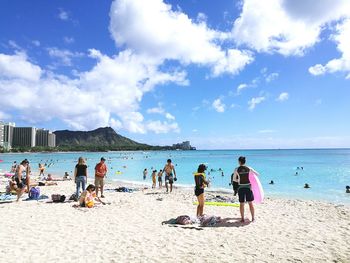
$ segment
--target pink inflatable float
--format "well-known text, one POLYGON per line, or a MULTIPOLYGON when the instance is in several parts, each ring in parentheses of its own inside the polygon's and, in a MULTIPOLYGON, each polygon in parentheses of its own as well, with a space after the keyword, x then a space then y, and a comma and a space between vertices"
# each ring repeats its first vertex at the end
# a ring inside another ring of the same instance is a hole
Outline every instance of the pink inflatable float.
POLYGON ((257 203, 262 203, 264 198, 264 194, 262 186, 258 177, 253 171, 250 171, 249 174, 249 180, 251 184, 251 189, 253 193, 254 197, 254 202, 257 203))

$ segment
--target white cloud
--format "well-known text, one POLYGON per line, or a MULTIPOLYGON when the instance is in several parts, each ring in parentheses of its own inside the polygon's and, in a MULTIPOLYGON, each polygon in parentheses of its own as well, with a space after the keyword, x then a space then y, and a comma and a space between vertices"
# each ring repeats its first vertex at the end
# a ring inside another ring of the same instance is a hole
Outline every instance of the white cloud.
POLYGON ((111 20, 110 27, 110 31, 118 46, 124 45, 140 54, 144 54, 157 59, 161 62, 165 60, 177 60, 186 65, 190 63, 210 67, 214 77, 224 73, 236 74, 248 64, 252 62, 253 58, 251 52, 234 49, 225 50, 217 43, 228 38, 230 34, 223 32, 210 29, 204 21, 196 23, 181 11, 173 11, 170 5, 166 4, 161 0, 137 1, 139 0, 121 0, 113 2, 110 13, 111 20))
POLYGON ((244 89, 248 88, 250 86, 248 85, 249 84, 244 83, 240 84, 237 88, 237 94, 241 94, 239 93, 244 89))
POLYGON ((158 107, 151 108, 146 111, 149 114, 159 114, 165 116, 166 119, 171 120, 175 120, 175 117, 171 114, 165 111, 164 107, 163 109, 161 102, 160 104, 159 102, 158 107))
POLYGON ((84 56, 84 54, 80 52, 74 52, 64 49, 59 49, 55 47, 50 47, 52 48, 47 48, 47 50, 49 54, 50 57, 57 58, 59 61, 59 63, 65 66, 72 66, 72 59, 84 56))
POLYGON ((8 55, 0 53, 0 78, 15 78, 22 79, 26 81, 35 81, 39 80, 42 73, 41 68, 29 62, 27 56, 24 52, 18 52, 14 55, 8 55))
POLYGON ((147 122, 139 111, 139 104, 144 94, 153 90, 155 86, 172 82, 180 85, 186 83, 186 75, 181 72, 159 72, 157 64, 152 63, 147 57, 137 56, 129 51, 120 52, 116 57, 110 57, 102 54, 96 50, 90 50, 90 56, 96 60, 96 64, 91 70, 84 72, 77 72, 77 77, 73 79, 52 73, 43 75, 40 67, 29 62, 25 54, 5 55, 0 53, 0 94, 2 94, 2 106, 6 109, 4 113, 16 110, 28 121, 35 123, 46 121, 56 118, 66 123, 70 128, 86 130, 109 125, 136 133, 145 133, 149 131, 165 132, 164 123, 173 128, 169 131, 179 131, 177 123, 169 123, 165 122, 156 129, 152 123, 147 122))
POLYGON ((277 79, 279 76, 279 74, 277 73, 272 73, 270 74, 265 77, 265 81, 268 83, 272 81, 277 79))
POLYGON ((285 101, 289 99, 289 94, 286 92, 282 92, 278 97, 276 100, 281 102, 285 101))
POLYGON ((226 104, 222 103, 221 99, 217 99, 213 101, 212 106, 216 111, 221 113, 225 111, 225 105, 226 104))
POLYGON ((256 97, 252 98, 249 102, 248 100, 249 110, 254 110, 256 106, 257 105, 264 101, 266 98, 263 96, 259 96, 261 97, 256 97))
POLYGON ((174 132, 179 133, 180 131, 180 130, 177 123, 174 123, 162 122, 158 120, 159 121, 151 121, 146 124, 147 129, 156 133, 156 134, 174 132))
POLYGON ((166 113, 165 116, 168 120, 175 120, 175 118, 172 114, 168 113, 166 113))
POLYGON ((350 11, 350 1, 344 0, 340 0, 336 1, 330 0, 315 1, 311 0, 300 1, 290 0, 267 0, 263 1, 257 0, 244 0, 242 11, 239 18, 234 22, 234 26, 232 31, 235 42, 241 45, 244 44, 259 52, 267 52, 271 53, 276 52, 286 56, 293 55, 303 55, 307 48, 311 47, 320 40, 320 34, 327 24, 333 21, 337 21, 345 16, 349 17, 350 11))
MULTIPOLYGON (((333 59, 326 63, 325 65, 317 64, 309 68, 309 72, 313 75, 321 75, 326 73, 343 72, 347 74, 346 78, 348 79, 350 75, 350 18, 349 19, 344 20, 343 23, 337 24, 336 29, 336 33, 331 37, 337 44, 337 48, 341 54, 341 58, 333 59)), ((349 13, 349 18, 350 16, 350 11, 349 13)))
POLYGON ((68 12, 61 8, 59 9, 59 13, 58 15, 59 19, 64 20, 62 21, 66 21, 69 20, 69 16, 68 12))
POLYGON ((75 42, 75 39, 72 37, 65 36, 63 39, 66 44, 71 44, 75 42))

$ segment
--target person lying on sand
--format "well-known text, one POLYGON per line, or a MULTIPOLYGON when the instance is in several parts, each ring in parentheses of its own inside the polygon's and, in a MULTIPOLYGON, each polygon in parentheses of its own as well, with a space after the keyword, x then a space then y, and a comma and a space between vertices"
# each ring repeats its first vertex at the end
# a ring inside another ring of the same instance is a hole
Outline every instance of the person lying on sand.
POLYGON ((95 191, 96 189, 94 185, 90 184, 86 189, 81 195, 79 199, 79 205, 82 207, 86 207, 91 208, 95 206, 95 201, 97 201, 100 203, 105 204, 98 196, 97 198, 95 191))

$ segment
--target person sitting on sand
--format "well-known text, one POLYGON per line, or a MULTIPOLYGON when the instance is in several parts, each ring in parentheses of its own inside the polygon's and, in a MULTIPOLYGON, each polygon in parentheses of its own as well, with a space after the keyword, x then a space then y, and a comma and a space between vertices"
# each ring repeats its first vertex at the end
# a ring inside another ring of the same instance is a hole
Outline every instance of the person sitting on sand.
POLYGON ((64 177, 63 175, 63 180, 71 180, 70 176, 67 171, 66 173, 65 171, 64 177))
POLYGON ((103 204, 105 204, 100 198, 96 196, 95 189, 96 189, 94 185, 90 184, 86 189, 81 195, 79 199, 79 205, 82 207, 86 207, 91 208, 95 205, 95 201, 97 201, 103 204))
POLYGON ((158 178, 159 188, 162 188, 162 170, 160 170, 158 174, 158 178))
POLYGON ((157 170, 153 170, 152 175, 152 188, 155 188, 156 186, 156 182, 157 170))
POLYGON ((242 156, 241 155, 238 159, 239 167, 236 168, 234 172, 235 174, 239 179, 239 186, 238 191, 240 206, 241 222, 244 222, 244 206, 245 202, 248 202, 252 218, 252 221, 254 221, 254 213, 255 213, 253 204, 254 198, 253 191, 252 193, 249 177, 249 172, 252 171, 256 174, 258 175, 258 173, 253 169, 252 168, 245 165, 246 161, 246 158, 242 156))
POLYGON ((172 186, 175 179, 176 182, 176 172, 173 164, 172 163, 171 159, 168 159, 167 162, 168 163, 164 166, 163 171, 162 173, 166 172, 165 179, 166 192, 168 192, 168 184, 170 184, 170 192, 172 192, 172 186), (174 177, 173 175, 174 173, 174 177))
POLYGON ((194 174, 195 185, 195 189, 194 192, 196 196, 198 201, 197 212, 197 217, 203 216, 204 204, 205 200, 204 193, 204 188, 209 185, 209 183, 206 179, 205 174, 206 167, 204 164, 200 164, 197 170, 197 173, 194 174))
POLYGON ((304 188, 308 189, 309 188, 310 188, 309 184, 307 183, 305 183, 304 188))
POLYGON ((9 179, 9 184, 10 185, 6 186, 6 194, 16 193, 18 188, 17 185, 16 181, 15 180, 15 176, 13 176, 12 176, 10 181, 9 179))

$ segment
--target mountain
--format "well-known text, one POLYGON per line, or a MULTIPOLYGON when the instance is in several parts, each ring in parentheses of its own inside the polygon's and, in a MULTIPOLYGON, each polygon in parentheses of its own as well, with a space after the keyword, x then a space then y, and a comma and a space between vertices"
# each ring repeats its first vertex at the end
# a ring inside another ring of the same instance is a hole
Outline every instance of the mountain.
POLYGON ((90 150, 99 150, 97 151, 106 150, 142 150, 151 149, 154 147, 146 144, 142 144, 125 137, 118 134, 110 127, 106 127, 104 128, 100 128, 90 131, 75 131, 63 130, 55 131, 54 133, 56 136, 56 146, 63 149, 74 150, 79 150, 83 149, 90 150))

